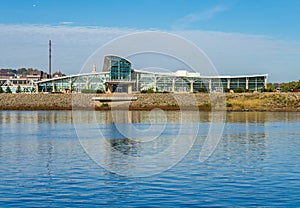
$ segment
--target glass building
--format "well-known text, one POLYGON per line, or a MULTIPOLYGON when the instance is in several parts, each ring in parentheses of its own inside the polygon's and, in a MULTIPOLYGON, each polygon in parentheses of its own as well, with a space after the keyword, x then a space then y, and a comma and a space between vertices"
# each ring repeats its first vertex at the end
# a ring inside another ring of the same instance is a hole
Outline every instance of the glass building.
POLYGON ((102 72, 94 72, 67 76, 49 79, 36 82, 36 91, 39 92, 93 92, 100 91, 104 93, 124 92, 126 93, 139 92, 149 90, 156 92, 203 92, 226 91, 238 89, 242 91, 263 91, 267 83, 267 74, 257 75, 227 76, 202 76, 198 73, 191 73, 184 70, 168 73, 150 72, 132 69, 132 65, 130 61, 124 58, 116 56, 106 56, 104 60, 102 72))

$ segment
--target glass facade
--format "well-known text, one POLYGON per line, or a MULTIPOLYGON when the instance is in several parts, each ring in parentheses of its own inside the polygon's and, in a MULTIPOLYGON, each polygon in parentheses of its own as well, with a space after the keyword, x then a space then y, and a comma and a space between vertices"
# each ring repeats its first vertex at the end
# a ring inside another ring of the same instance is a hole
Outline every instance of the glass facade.
POLYGON ((109 79, 109 73, 105 73, 101 72, 103 73, 93 73, 78 75, 62 77, 38 82, 38 91, 41 92, 68 92, 66 91, 80 92, 84 90, 104 91, 105 80, 109 79))
POLYGON ((59 91, 81 92, 84 90, 100 90, 106 92, 110 89, 110 92, 126 92, 130 84, 133 91, 141 91, 151 89, 157 92, 209 92, 234 89, 242 89, 252 91, 262 91, 266 84, 267 75, 235 76, 206 77, 204 76, 177 76, 176 73, 172 73, 164 74, 133 70, 131 66, 131 62, 123 58, 115 56, 106 56, 104 60, 103 71, 76 75, 51 79, 38 82, 38 92, 61 92, 59 91))
POLYGON ((109 59, 109 67, 108 71, 110 72, 110 80, 113 81, 131 81, 131 74, 132 72, 131 67, 131 63, 127 60, 119 57, 113 56, 108 56, 105 58, 109 59))

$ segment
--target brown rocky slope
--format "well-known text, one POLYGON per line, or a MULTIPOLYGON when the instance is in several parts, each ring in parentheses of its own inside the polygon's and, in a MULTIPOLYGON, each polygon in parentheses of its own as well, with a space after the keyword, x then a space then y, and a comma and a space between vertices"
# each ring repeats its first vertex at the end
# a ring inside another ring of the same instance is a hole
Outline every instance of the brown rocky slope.
MULTIPOLYGON (((97 95, 89 94, 8 94, 4 93, 0 95, 0 110, 71 110, 73 106, 80 109, 88 109, 105 110, 109 109, 109 105, 106 103, 97 103, 96 108, 91 97, 100 96, 110 96, 98 94, 97 95)), ((234 94, 226 94, 226 100, 224 103, 224 109, 231 111, 300 111, 300 93, 238 93, 234 94)), ((179 94, 167 93, 149 93, 143 94, 139 93, 133 95, 137 97, 137 100, 130 102, 130 109, 135 110, 149 110, 155 108, 159 108, 167 110, 177 110, 183 107, 188 108, 194 104, 201 110, 211 110, 212 100, 209 94, 197 93, 192 94, 186 93, 179 94)))

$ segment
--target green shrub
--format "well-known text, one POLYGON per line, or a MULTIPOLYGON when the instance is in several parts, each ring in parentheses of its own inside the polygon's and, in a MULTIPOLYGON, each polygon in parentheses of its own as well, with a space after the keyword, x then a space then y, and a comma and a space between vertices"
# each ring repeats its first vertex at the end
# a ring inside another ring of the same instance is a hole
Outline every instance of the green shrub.
POLYGON ((226 102, 226 107, 232 107, 233 106, 230 102, 226 102))
POLYGON ((226 88, 224 88, 224 93, 229 93, 230 91, 230 89, 226 88))
POLYGON ((82 88, 81 93, 97 94, 104 93, 104 91, 99 89, 83 89, 82 88))
POLYGON ((12 93, 12 92, 9 86, 7 86, 6 91, 6 93, 12 93))
POLYGON ((198 92, 204 93, 208 93, 208 89, 204 87, 205 88, 200 88, 199 87, 198 92))
POLYGON ((245 89, 241 88, 238 88, 234 89, 234 92, 237 93, 244 93, 245 91, 245 89))
POLYGON ((141 93, 154 93, 154 90, 150 88, 146 90, 142 90, 141 93))
POLYGON ((98 94, 105 93, 103 90, 97 89, 96 92, 98 94))
POLYGON ((22 91, 20 86, 19 84, 16 90, 16 93, 21 93, 22 91))
POLYGON ((2 87, 0 85, 0 93, 4 93, 4 91, 2 87))

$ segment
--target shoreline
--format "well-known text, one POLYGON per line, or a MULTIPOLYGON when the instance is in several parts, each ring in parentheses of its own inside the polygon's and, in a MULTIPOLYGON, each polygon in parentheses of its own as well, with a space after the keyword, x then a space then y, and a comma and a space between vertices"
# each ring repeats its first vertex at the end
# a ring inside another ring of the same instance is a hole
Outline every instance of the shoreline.
MULTIPOLYGON (((69 110, 92 110, 101 111, 110 110, 111 108, 108 103, 101 103, 97 101, 92 101, 92 97, 106 97, 110 95, 100 94, 8 94, 4 93, 0 95, 0 110, 30 111, 69 110)), ((224 94, 226 97, 226 106, 224 106, 219 110, 225 110, 229 112, 295 112, 300 112, 300 93, 236 93, 234 94, 224 94)), ((152 93, 146 94, 138 93, 133 95, 138 99, 134 101, 130 101, 130 105, 121 105, 112 109, 124 110, 147 111, 157 108, 170 111, 188 110, 211 111, 210 95, 202 93, 193 93, 192 96, 188 93, 177 94, 169 93, 152 93), (198 104, 192 104, 196 102, 198 104)))

